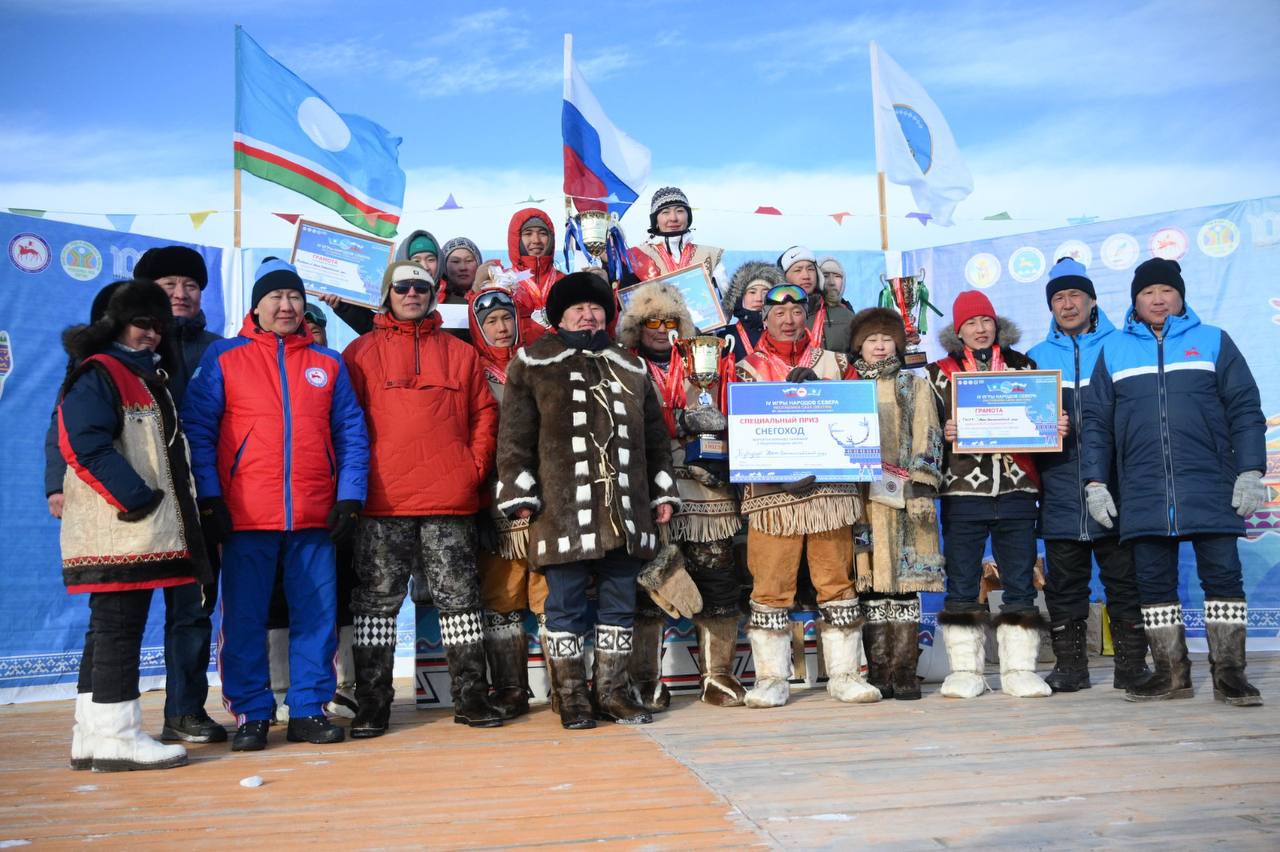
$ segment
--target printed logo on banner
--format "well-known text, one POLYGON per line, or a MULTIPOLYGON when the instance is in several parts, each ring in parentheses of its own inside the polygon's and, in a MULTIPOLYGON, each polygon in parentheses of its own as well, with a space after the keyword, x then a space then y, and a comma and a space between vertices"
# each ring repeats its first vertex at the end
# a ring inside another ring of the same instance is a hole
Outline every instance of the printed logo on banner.
POLYGON ((1113 270, 1122 270, 1133 266, 1137 261, 1140 251, 1139 241, 1133 236, 1127 233, 1117 233, 1109 236, 1105 239, 1100 248, 1100 257, 1105 266, 1113 270))
POLYGON ((1180 260, 1187 252, 1189 245, 1189 241, 1185 232, 1177 227, 1167 227, 1157 231, 1152 235, 1149 246, 1152 256, 1172 260, 1180 260))
POLYGON ((904 104, 894 104, 895 115, 914 159, 923 174, 928 174, 932 164, 932 136, 927 124, 917 111, 904 104))
POLYGON ((80 281, 89 281, 95 278, 100 274, 103 265, 101 253, 89 242, 82 240, 73 240, 65 245, 61 251, 59 258, 63 270, 68 276, 80 281))
POLYGON ((1265 212, 1260 215, 1247 214, 1252 234, 1252 242, 1255 247, 1266 247, 1280 243, 1280 213, 1272 212, 1265 212))
POLYGON ((120 247, 113 245, 108 248, 112 256, 113 274, 114 278, 128 278, 132 276, 132 270, 143 252, 138 249, 127 247, 120 247))
POLYGON ((1240 240, 1239 228, 1230 220, 1218 218, 1205 223, 1199 230, 1197 237, 1197 245, 1204 254, 1213 258, 1220 258, 1228 256, 1238 248, 1240 240))
POLYGON ((9 246, 9 258, 16 268, 27 273, 39 273, 49 266, 51 258, 51 251, 48 243, 37 234, 27 232, 18 234, 11 239, 9 246))
POLYGON ((9 333, 0 329, 0 398, 2 398, 4 385, 6 380, 12 372, 13 366, 12 348, 9 333))
POLYGON ((1045 270, 1045 258, 1043 252, 1034 247, 1026 246, 1018 249, 1010 256, 1008 267, 1011 276, 1020 283, 1030 283, 1041 277, 1045 270))
POLYGON ((1093 257, 1091 248, 1083 241, 1076 239, 1069 239, 1060 244, 1054 254, 1054 262, 1065 257, 1070 257, 1079 262, 1087 268, 1091 265, 1093 257))
POLYGON ((328 376, 326 371, 318 367, 307 368, 304 375, 308 383, 317 388, 324 388, 328 383, 328 376))
POLYGON ((975 255, 969 259, 965 266, 965 278, 973 286, 980 289, 987 289, 993 285, 999 280, 1001 273, 1001 264, 998 258, 990 253, 983 252, 975 255))

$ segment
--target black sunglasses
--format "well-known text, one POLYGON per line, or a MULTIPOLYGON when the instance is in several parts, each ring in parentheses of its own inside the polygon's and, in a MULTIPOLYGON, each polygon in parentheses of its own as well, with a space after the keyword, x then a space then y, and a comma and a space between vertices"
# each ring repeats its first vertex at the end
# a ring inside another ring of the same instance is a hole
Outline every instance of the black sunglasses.
POLYGON ((392 288, 397 295, 407 295, 411 290, 418 295, 425 295, 431 292, 433 288, 432 285, 421 283, 394 283, 392 288))
POLYGON ((167 328, 168 324, 166 320, 162 318, 155 318, 147 316, 140 316, 130 319, 129 324, 139 329, 146 331, 153 331, 159 334, 163 334, 167 328))

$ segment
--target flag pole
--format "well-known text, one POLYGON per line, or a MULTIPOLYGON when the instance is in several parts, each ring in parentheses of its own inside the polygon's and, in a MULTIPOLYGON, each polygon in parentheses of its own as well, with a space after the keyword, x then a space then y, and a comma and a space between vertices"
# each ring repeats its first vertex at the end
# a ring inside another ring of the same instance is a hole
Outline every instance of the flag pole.
POLYGON ((241 247, 241 169, 237 167, 233 169, 233 185, 234 189, 233 198, 233 246, 237 249, 241 247))
POLYGON ((869 43, 870 72, 873 106, 873 130, 877 172, 877 183, 879 207, 881 246, 881 251, 888 251, 889 247, 886 193, 886 177, 883 169, 880 148, 881 134, 878 98, 879 92, 879 77, 878 44, 874 40, 869 43))
MULTIPOLYGON (((573 37, 571 33, 565 33, 563 48, 563 97, 567 102, 569 94, 572 60, 572 47, 573 37)), ((565 204, 567 216, 572 219, 574 211, 573 200, 566 190, 565 193, 565 204)), ((564 189, 565 180, 562 180, 562 192, 564 189)))
MULTIPOLYGON (((233 147, 233 247, 238 250, 241 246, 241 204, 242 200, 241 185, 241 170, 236 163, 233 147)), ((239 33, 241 26, 236 24, 233 31, 235 63, 235 75, 234 107, 236 111, 233 117, 233 127, 238 132, 239 82, 240 65, 239 46, 239 33)))
POLYGON ((886 199, 885 172, 881 171, 877 171, 877 177, 879 204, 880 231, 881 241, 881 250, 886 252, 889 248, 887 208, 886 199))

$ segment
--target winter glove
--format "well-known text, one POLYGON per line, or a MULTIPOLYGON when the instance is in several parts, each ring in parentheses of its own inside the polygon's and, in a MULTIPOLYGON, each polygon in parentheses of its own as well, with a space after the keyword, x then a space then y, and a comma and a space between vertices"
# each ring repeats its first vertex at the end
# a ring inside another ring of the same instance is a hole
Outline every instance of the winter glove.
POLYGON ((362 502, 357 500, 339 500, 329 511, 326 522, 331 540, 335 543, 342 543, 348 540, 354 533, 358 524, 359 513, 362 508, 362 502))
POLYGON ((647 591, 654 603, 673 618, 690 617, 701 611, 703 602, 697 587, 687 571, 682 554, 674 544, 662 545, 654 559, 646 564, 638 578, 639 585, 647 591))
POLYGON ((707 487, 714 489, 722 487, 728 479, 729 469, 727 462, 703 459, 696 462, 687 464, 686 468, 689 474, 694 480, 707 487))
POLYGON ((786 493, 794 494, 798 494, 806 490, 815 484, 816 480, 816 476, 810 475, 790 483, 782 483, 781 486, 786 493))
POLYGON ((1108 529, 1113 527, 1112 519, 1116 517, 1118 513, 1114 502, 1105 484, 1094 482, 1086 484, 1086 500, 1088 512, 1093 519, 1102 526, 1108 529))
POLYGON ((1238 475, 1233 487, 1232 506, 1242 518, 1246 518, 1254 513, 1267 501, 1267 488, 1262 482, 1262 471, 1246 471, 1238 475))
POLYGON ((790 371, 787 376, 786 381, 790 383, 802 383, 808 381, 820 381, 819 376, 810 368, 797 366, 790 371))
POLYGON ((475 514, 475 523, 477 534, 477 547, 489 553, 497 553, 499 544, 498 531, 493 519, 488 510, 481 510, 475 514))
POLYGON ((198 501, 202 531, 207 544, 212 547, 225 542, 233 530, 232 522, 228 506, 222 497, 204 498, 198 501))
POLYGON ((686 432, 690 434, 705 433, 713 433, 725 431, 728 427, 727 417, 716 408, 709 406, 701 406, 690 409, 682 409, 681 424, 686 432))
POLYGON ((119 520, 131 523, 141 521, 153 512, 159 506, 162 501, 164 496, 164 491, 153 489, 151 496, 143 505, 131 510, 118 512, 117 516, 119 520))
POLYGON ((910 520, 927 523, 935 523, 937 518, 935 500, 930 497, 909 497, 906 502, 906 510, 910 520))

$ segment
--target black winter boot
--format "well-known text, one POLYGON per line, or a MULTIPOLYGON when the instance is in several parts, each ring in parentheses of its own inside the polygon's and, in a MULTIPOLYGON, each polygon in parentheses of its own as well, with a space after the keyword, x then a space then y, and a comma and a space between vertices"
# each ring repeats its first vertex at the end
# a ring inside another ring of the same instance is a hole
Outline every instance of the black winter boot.
POLYGON ((1056 660, 1054 670, 1044 679, 1053 692, 1073 692, 1091 688, 1088 667, 1088 654, 1086 641, 1087 623, 1083 620, 1053 622, 1049 632, 1056 660))
POLYGON ((290 716, 286 734, 286 739, 291 742, 307 742, 313 744, 333 744, 343 742, 346 734, 342 728, 330 722, 324 714, 312 716, 290 716))
POLYGON ((882 597, 871 597, 863 596, 861 600, 861 608, 865 622, 862 632, 862 637, 867 664, 867 681, 878 689, 884 699, 894 698, 892 680, 893 664, 892 653, 893 637, 889 617, 890 600, 882 597))
POLYGON ((1144 628, 1155 665, 1154 673, 1128 686, 1125 695, 1125 700, 1137 702, 1192 698, 1194 694, 1191 679, 1191 668, 1185 640, 1185 629, 1180 602, 1142 606, 1144 628))
POLYGON ((1125 689, 1149 676, 1151 672, 1146 663, 1147 641, 1140 615, 1137 620, 1112 617, 1110 623, 1114 652, 1114 664, 1113 687, 1117 689, 1125 689))
POLYGON ((351 738, 370 738, 380 736, 387 731, 394 692, 394 655, 395 619, 356 615, 353 620, 354 633, 352 651, 356 683, 355 692, 357 711, 349 727, 351 738))
POLYGON ((560 716, 562 727, 573 730, 589 729, 597 727, 588 688, 582 637, 571 632, 545 631, 542 635, 542 643, 550 677, 553 708, 560 716))
POLYGON ((920 680, 917 674, 919 658, 919 631, 921 608, 918 594, 912 593, 884 599, 889 628, 889 657, 890 663, 888 672, 890 693, 895 700, 917 700, 921 698, 920 680))
POLYGON ((593 673, 593 687, 592 696, 598 719, 625 724, 644 724, 652 722, 652 716, 644 707, 632 701, 628 673, 628 665, 632 650, 633 629, 607 625, 597 625, 593 673))
POLYGON ((669 708, 670 694, 661 677, 661 664, 666 624, 666 614, 657 616, 641 614, 636 616, 632 633, 633 642, 628 658, 628 674, 633 700, 649 712, 660 712, 669 708))
POLYGON ((1205 622, 1215 700, 1234 706, 1259 706, 1263 704, 1259 690, 1248 681, 1245 674, 1246 662, 1247 608, 1246 600, 1205 600, 1205 622))
POLYGON ((524 629, 522 612, 501 613, 485 612, 484 642, 493 692, 490 701, 504 719, 511 719, 526 714, 529 709, 528 668, 528 640, 524 629))

